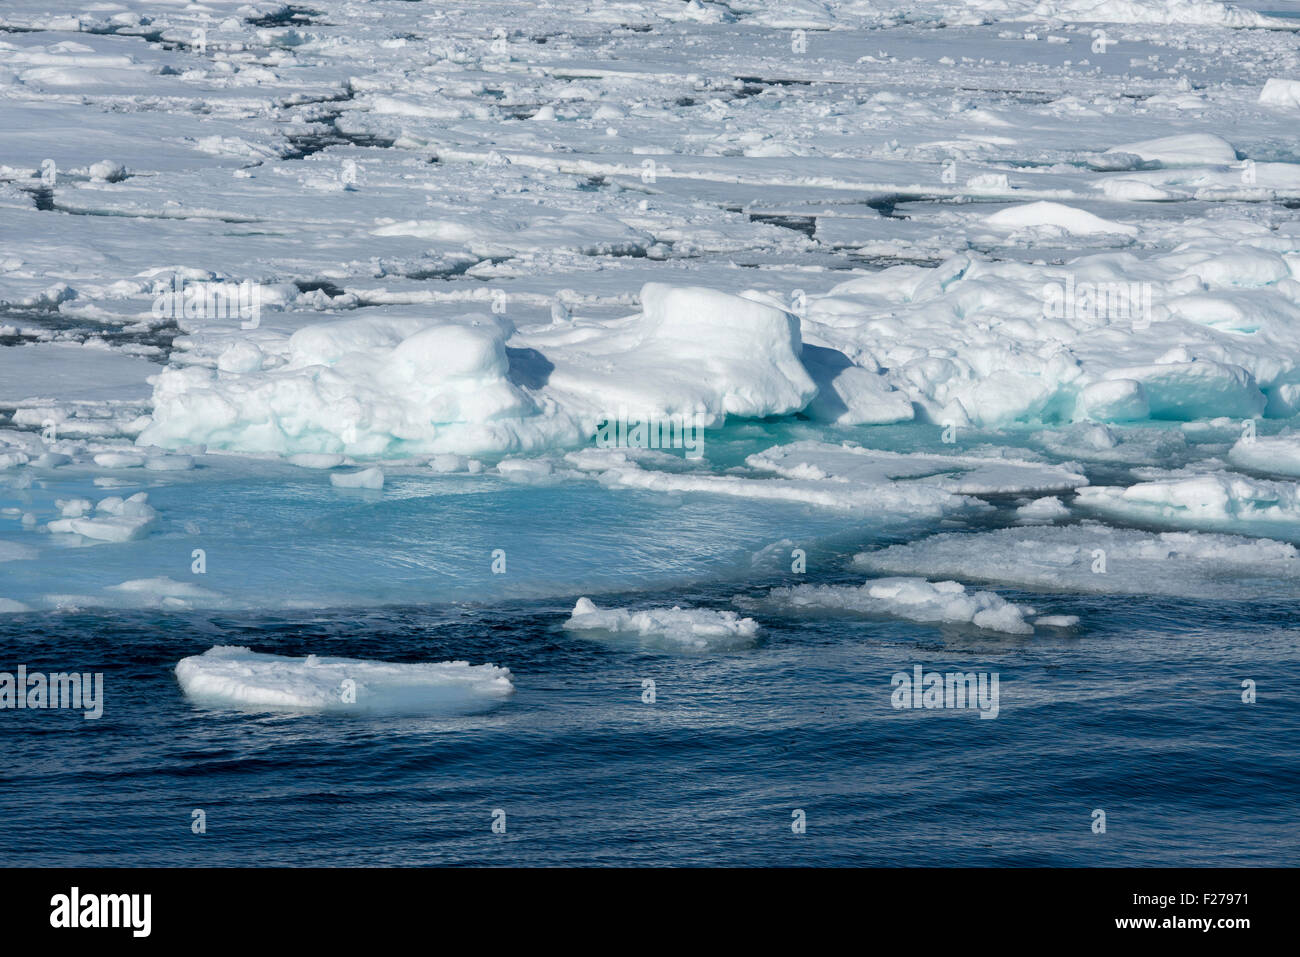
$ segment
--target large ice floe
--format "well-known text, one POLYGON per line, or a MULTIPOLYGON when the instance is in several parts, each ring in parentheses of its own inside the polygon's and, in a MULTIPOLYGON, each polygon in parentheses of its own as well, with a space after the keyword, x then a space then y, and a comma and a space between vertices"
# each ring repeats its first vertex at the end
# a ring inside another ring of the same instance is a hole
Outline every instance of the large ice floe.
POLYGON ((182 659, 174 670, 182 689, 193 702, 204 707, 262 711, 425 714, 448 715, 486 710, 511 696, 515 692, 509 669, 487 664, 475 666, 463 661, 432 663, 394 663, 312 655, 297 658, 254 652, 245 647, 217 646, 202 654, 182 659))

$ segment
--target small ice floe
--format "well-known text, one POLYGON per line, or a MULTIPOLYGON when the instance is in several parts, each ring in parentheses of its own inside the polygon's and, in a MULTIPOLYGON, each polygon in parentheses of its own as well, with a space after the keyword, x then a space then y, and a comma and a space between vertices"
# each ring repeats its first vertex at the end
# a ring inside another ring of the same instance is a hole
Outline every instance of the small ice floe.
POLYGON ((588 634, 601 634, 612 637, 631 637, 644 643, 674 649, 699 650, 720 650, 747 646, 752 644, 760 626, 753 619, 739 617, 735 612, 683 607, 657 608, 635 611, 624 609, 600 609, 586 597, 578 600, 569 619, 563 624, 566 629, 588 634))
POLYGON ((1034 629, 1026 619, 1037 614, 1032 607, 1010 602, 991 592, 969 590, 958 582, 950 581, 930 582, 924 579, 896 577, 869 581, 861 585, 804 585, 772 589, 762 602, 777 609, 801 614, 812 611, 898 618, 919 623, 964 625, 1011 634, 1032 634, 1034 629))
POLYGON ((311 655, 299 658, 260 653, 241 646, 215 646, 203 654, 182 659, 174 670, 184 693, 193 703, 207 707, 272 712, 385 713, 451 715, 484 711, 510 697, 515 691, 510 670, 490 664, 472 665, 464 661, 428 663, 400 663, 311 655))

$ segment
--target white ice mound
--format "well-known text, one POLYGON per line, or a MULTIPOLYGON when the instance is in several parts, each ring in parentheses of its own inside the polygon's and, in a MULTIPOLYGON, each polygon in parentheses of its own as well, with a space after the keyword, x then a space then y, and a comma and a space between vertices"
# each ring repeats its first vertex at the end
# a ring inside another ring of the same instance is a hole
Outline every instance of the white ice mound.
POLYGON ((843 585, 802 585, 772 589, 763 602, 777 609, 798 614, 817 611, 897 618, 920 623, 964 625, 1011 634, 1032 634, 1034 629, 1025 619, 1036 614, 1034 608, 1010 602, 991 592, 973 591, 954 581, 930 582, 921 578, 899 577, 873 580, 859 586, 843 585))
POLYGON ((576 447, 591 439, 599 422, 620 416, 701 416, 701 426, 719 425, 726 416, 761 417, 799 412, 817 395, 817 385, 802 364, 799 318, 754 293, 738 296, 709 289, 648 283, 641 290, 642 313, 617 320, 573 320, 517 335, 508 321, 486 316, 465 316, 452 321, 391 317, 321 323, 278 338, 271 332, 258 332, 258 363, 210 368, 197 364, 169 368, 154 378, 154 417, 137 442, 171 448, 199 444, 236 451, 278 453, 311 463, 322 455, 396 456, 405 454, 506 455, 576 447))
POLYGON ((1147 162, 1154 162, 1167 166, 1223 165, 1235 163, 1237 159, 1236 151, 1227 141, 1213 134, 1199 133, 1177 135, 1112 147, 1107 153, 1134 155, 1147 162))
POLYGON ((716 650, 745 647, 752 643, 759 629, 757 622, 750 618, 740 618, 735 612, 681 607, 647 609, 635 612, 624 609, 601 609, 585 597, 578 600, 570 617, 564 624, 565 629, 587 633, 600 633, 615 637, 630 636, 651 644, 690 650, 716 650))
POLYGON ((510 380, 505 341, 512 327, 486 316, 468 316, 452 322, 433 323, 417 319, 362 319, 325 323, 301 329, 282 343, 282 364, 239 374, 194 367, 168 369, 155 378, 153 421, 137 441, 167 447, 203 443, 215 448, 291 455, 331 453, 370 455, 428 452, 533 451, 579 439, 572 421, 549 410, 510 380))
POLYGON ((1098 486, 1079 489, 1077 504, 1106 517, 1157 524, 1171 527, 1275 534, 1290 538, 1300 537, 1300 487, 1295 483, 1255 479, 1232 473, 1211 473, 1139 483, 1128 487, 1098 486))
POLYGON ((144 535, 156 521, 157 513, 147 502, 147 493, 141 492, 124 499, 116 495, 103 499, 96 505, 94 514, 62 518, 49 522, 47 527, 50 532, 76 534, 89 539, 105 542, 122 542, 138 538, 144 535))
POLYGON ((433 663, 396 663, 310 655, 303 659, 255 652, 240 646, 215 646, 203 654, 182 659, 174 671, 185 694, 195 703, 206 707, 261 711, 281 711, 464 714, 488 709, 514 693, 510 670, 489 664, 472 665, 464 661, 433 663))
POLYGON ((1300 239, 1265 235, 1252 225, 1216 223, 1223 237, 1198 237, 1167 253, 1140 257, 1124 251, 1082 257, 1064 265, 985 261, 972 253, 955 256, 936 268, 897 266, 841 283, 822 296, 810 297, 803 318, 803 335, 873 371, 916 406, 916 418, 938 424, 1002 427, 1025 423, 1056 424, 1075 421, 1195 420, 1222 417, 1288 417, 1300 413, 1300 351, 1294 334, 1300 320, 1300 239))
POLYGON ((1300 433, 1289 433, 1270 437, 1259 436, 1244 437, 1237 442, 1228 454, 1229 461, 1236 466, 1253 471, 1291 476, 1300 476, 1300 433))
POLYGON ((1300 80, 1279 78, 1270 78, 1262 89, 1258 100, 1260 104, 1289 109, 1300 109, 1300 80))
POLYGON ((1286 597, 1300 594, 1300 555, 1294 546, 1282 542, 1230 535, 1188 532, 1157 533, 1086 523, 1071 526, 1010 528, 978 533, 946 533, 857 555, 854 566, 875 574, 946 577, 1018 587, 1095 594, 1144 594, 1195 597, 1286 597))
POLYGON ((1048 201, 1040 201, 1015 206, 1004 209, 985 218, 985 224, 1000 230, 1013 231, 1028 229, 1049 229, 1072 235, 1135 235, 1138 229, 1134 226, 1107 220, 1083 210, 1048 201))
POLYGON ((704 414, 705 425, 719 424, 725 416, 762 417, 798 412, 814 398, 818 388, 801 362, 800 319, 755 293, 733 295, 706 288, 647 283, 641 289, 642 314, 628 319, 603 322, 581 321, 519 335, 519 344, 534 348, 553 364, 545 389, 559 404, 592 424, 625 408, 633 414, 704 414))

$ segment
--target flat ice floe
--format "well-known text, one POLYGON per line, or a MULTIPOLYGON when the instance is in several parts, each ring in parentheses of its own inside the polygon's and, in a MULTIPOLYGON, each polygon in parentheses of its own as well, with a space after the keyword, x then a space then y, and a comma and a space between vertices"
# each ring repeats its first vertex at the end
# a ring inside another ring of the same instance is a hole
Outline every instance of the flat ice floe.
POLYGON ((1255 479, 1233 473, 1208 473, 1139 483, 1128 487, 1096 486, 1079 489, 1076 502, 1080 507, 1110 518, 1133 522, 1144 522, 1176 528, 1202 529, 1300 538, 1300 487, 1296 483, 1255 479))
POLYGON ((656 608, 634 611, 620 608, 603 610, 585 597, 579 599, 564 627, 569 630, 589 635, 602 635, 614 638, 631 638, 647 645, 679 650, 723 650, 750 646, 759 631, 758 623, 750 618, 741 618, 735 612, 682 607, 656 608))
POLYGON ((511 696, 515 690, 509 669, 487 664, 474 666, 464 661, 433 663, 394 663, 312 655, 297 658, 254 652, 244 646, 215 646, 203 654, 182 659, 176 666, 175 673, 186 696, 202 707, 259 711, 354 713, 461 714, 486 710, 511 696))
POLYGON ((854 444, 835 445, 819 442, 800 442, 771 448, 747 457, 746 464, 753 468, 774 473, 788 479, 815 481, 844 486, 867 486, 909 481, 964 495, 1023 493, 1072 489, 1087 484, 1087 477, 1074 467, 1035 461, 999 450, 989 450, 987 455, 903 453, 865 448, 854 444))
POLYGON ((1038 526, 971 533, 947 533, 856 555, 854 565, 870 573, 952 578, 1024 588, 1097 594, 1169 595, 1184 597, 1293 597, 1300 593, 1300 554, 1292 544, 1265 539, 1197 532, 1150 532, 1084 523, 1057 527, 1038 526))
POLYGON ((1087 477, 1071 466, 1042 462, 992 449, 981 455, 903 453, 865 448, 852 443, 835 444, 807 441, 775 446, 745 458, 746 473, 736 470, 723 474, 650 468, 643 465, 662 464, 657 457, 633 454, 618 450, 586 450, 565 456, 565 462, 598 477, 606 485, 663 492, 716 494, 757 500, 801 503, 825 508, 882 514, 892 512, 921 516, 974 510, 983 507, 968 496, 1069 490, 1087 483, 1087 477))
POLYGON ((879 578, 860 585, 802 585, 772 589, 757 605, 761 607, 797 614, 815 612, 897 618, 925 624, 963 625, 1011 634, 1032 634, 1035 630, 1029 621, 1036 613, 1033 608, 1008 601, 991 592, 970 590, 956 581, 929 582, 921 577, 879 578))
POLYGON ((1300 477, 1300 434, 1288 433, 1283 435, 1265 437, 1255 436, 1240 439, 1229 452, 1228 461, 1238 467, 1258 472, 1300 477))

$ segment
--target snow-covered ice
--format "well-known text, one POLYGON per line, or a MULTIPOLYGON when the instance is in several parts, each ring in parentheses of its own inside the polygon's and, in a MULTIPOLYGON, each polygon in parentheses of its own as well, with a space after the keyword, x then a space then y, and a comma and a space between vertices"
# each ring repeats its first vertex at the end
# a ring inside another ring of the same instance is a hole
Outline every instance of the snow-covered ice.
POLYGON ((174 668, 180 687, 195 704, 205 707, 261 711, 344 713, 459 714, 487 710, 513 695, 514 687, 509 669, 488 664, 472 665, 464 661, 432 663, 394 663, 312 655, 298 658, 255 652, 246 647, 216 646, 200 655, 184 658, 174 668))
MULTIPOLYGON (((10 0, 0 21, 0 477, 0 595, 24 607, 270 607, 602 593, 639 573, 664 583, 733 574, 773 541, 838 556, 1005 534, 1083 548, 1076 528, 1200 530, 1197 548, 1242 556, 1238 540, 1300 542, 1300 337, 1300 156, 1293 146, 1300 73, 1296 17, 1212 0, 955 0, 521 5, 502 1, 433 12, 423 4, 187 5, 145 0, 127 9, 10 0), (623 419, 657 426, 603 438, 623 419), (490 571, 498 547, 511 570, 490 571)), ((1285 563, 1263 562, 1260 578, 1289 587, 1285 563)), ((941 574, 976 581, 968 562, 941 574)))
POLYGON ((753 618, 742 618, 733 611, 674 607, 632 611, 624 608, 602 609, 585 597, 578 600, 569 619, 563 624, 566 629, 585 634, 598 634, 616 638, 633 638, 650 645, 687 650, 720 650, 751 645, 760 628, 753 618))
POLYGON ((930 582, 922 578, 897 577, 877 579, 860 585, 804 585, 772 589, 759 605, 789 614, 821 613, 895 617, 917 622, 967 626, 1011 634, 1033 634, 1033 626, 1026 620, 1036 614, 1033 608, 1008 601, 991 592, 972 590, 955 581, 930 582))
POLYGON ((1300 554, 1292 544, 1272 540, 1199 532, 1153 532, 1111 527, 1095 522, 1064 526, 1013 528, 974 533, 947 533, 856 555, 855 566, 875 574, 939 576, 1015 587, 1097 594, 1145 594, 1196 597, 1293 597, 1300 593, 1300 554))

